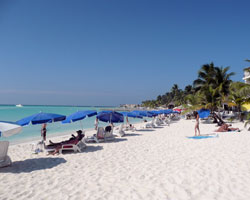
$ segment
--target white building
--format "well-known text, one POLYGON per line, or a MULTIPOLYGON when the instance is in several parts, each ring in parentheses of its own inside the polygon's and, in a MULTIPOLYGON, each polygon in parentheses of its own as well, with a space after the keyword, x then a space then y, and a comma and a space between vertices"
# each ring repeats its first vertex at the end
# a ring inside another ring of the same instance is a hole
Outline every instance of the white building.
POLYGON ((246 68, 244 70, 244 75, 243 80, 246 82, 244 83, 250 84, 250 67, 246 68))

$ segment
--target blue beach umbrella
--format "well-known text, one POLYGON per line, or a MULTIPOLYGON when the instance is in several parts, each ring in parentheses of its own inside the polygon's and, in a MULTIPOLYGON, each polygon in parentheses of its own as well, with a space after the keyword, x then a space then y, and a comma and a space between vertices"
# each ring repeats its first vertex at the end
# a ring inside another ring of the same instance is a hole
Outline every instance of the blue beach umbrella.
POLYGON ((65 118, 66 120, 66 116, 52 113, 48 113, 40 112, 40 113, 29 116, 17 121, 16 123, 22 126, 25 126, 31 123, 31 124, 36 125, 34 124, 39 124, 50 123, 64 120, 65 118))
POLYGON ((200 118, 207 118, 210 114, 210 110, 208 109, 201 109, 197 111, 199 115, 200 118))
POLYGON ((88 111, 84 110, 86 111, 78 111, 66 117, 66 119, 61 122, 64 123, 69 123, 84 119, 85 118, 88 116, 89 117, 93 117, 91 116, 97 115, 97 112, 93 110, 86 110, 88 111))
POLYGON ((142 118, 140 119, 144 118, 140 115, 133 112, 121 112, 124 116, 128 117, 137 118, 142 118))
POLYGON ((153 113, 152 112, 143 110, 142 110, 136 110, 132 111, 132 112, 142 116, 145 117, 152 117, 157 115, 153 113))
POLYGON ((164 110, 162 110, 163 114, 171 114, 173 111, 174 110, 168 109, 164 110))
POLYGON ((112 123, 119 123, 124 121, 124 117, 121 113, 113 111, 101 111, 103 112, 99 112, 97 115, 97 117, 100 121, 112 123))
POLYGON ((120 112, 126 117, 126 121, 129 125, 128 117, 137 118, 142 118, 140 119, 144 118, 140 115, 136 113, 132 112, 120 112))
POLYGON ((22 128, 23 127, 13 122, 1 121, 0 122, 0 137, 5 136, 3 137, 8 137, 18 133, 21 132, 22 128))
POLYGON ((156 115, 162 114, 164 113, 160 110, 152 110, 154 111, 149 111, 152 113, 156 115))

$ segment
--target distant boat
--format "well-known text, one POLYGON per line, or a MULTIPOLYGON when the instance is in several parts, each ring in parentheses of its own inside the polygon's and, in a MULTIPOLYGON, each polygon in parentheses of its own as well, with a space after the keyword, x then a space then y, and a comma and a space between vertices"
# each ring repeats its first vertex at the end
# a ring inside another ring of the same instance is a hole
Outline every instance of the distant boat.
POLYGON ((23 105, 21 104, 17 104, 16 107, 23 107, 23 105))

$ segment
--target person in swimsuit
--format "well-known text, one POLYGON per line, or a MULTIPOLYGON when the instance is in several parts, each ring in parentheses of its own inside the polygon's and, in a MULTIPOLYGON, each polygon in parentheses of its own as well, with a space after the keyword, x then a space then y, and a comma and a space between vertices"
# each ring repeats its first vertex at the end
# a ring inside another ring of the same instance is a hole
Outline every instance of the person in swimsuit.
POLYGON ((196 122, 195 123, 195 136, 197 136, 197 130, 199 134, 200 137, 199 121, 199 115, 197 111, 193 111, 195 112, 193 113, 195 117, 196 122))
POLYGON ((75 131, 77 132, 77 136, 76 136, 72 134, 72 137, 68 140, 67 140, 57 143, 52 142, 51 139, 49 142, 51 143, 48 145, 46 145, 46 148, 51 149, 49 148, 56 149, 52 152, 49 152, 49 154, 54 155, 59 153, 59 151, 62 147, 62 145, 68 144, 72 144, 76 145, 79 141, 81 141, 84 136, 85 136, 82 132, 81 130, 77 130, 79 131, 75 131))
POLYGON ((99 124, 98 119, 96 116, 95 125, 94 123, 95 127, 95 130, 99 129, 98 128, 98 122, 99 124))
POLYGON ((41 135, 43 142, 46 141, 46 133, 47 129, 46 128, 46 124, 43 124, 41 130, 41 135))
POLYGON ((238 128, 234 128, 230 127, 232 128, 229 127, 232 126, 230 123, 229 125, 225 123, 224 124, 220 126, 217 130, 214 131, 217 132, 227 132, 236 131, 240 132, 240 129, 238 128))

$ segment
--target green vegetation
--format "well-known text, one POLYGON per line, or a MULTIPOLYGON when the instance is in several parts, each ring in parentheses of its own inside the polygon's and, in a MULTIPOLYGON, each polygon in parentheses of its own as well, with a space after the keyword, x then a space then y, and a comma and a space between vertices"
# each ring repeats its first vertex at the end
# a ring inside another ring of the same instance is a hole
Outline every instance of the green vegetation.
POLYGON ((154 100, 148 100, 142 102, 142 106, 153 108, 161 106, 167 107, 171 102, 176 106, 182 105, 187 108, 192 110, 197 109, 202 107, 210 109, 213 111, 217 110, 223 106, 223 103, 231 103, 237 106, 238 110, 241 111, 241 106, 245 103, 250 102, 250 85, 240 82, 232 82, 231 77, 236 73, 232 72, 229 72, 230 67, 218 67, 213 65, 215 64, 211 63, 202 66, 198 72, 198 76, 196 80, 194 80, 192 85, 186 86, 184 90, 180 89, 177 84, 174 84, 170 91, 165 93, 164 95, 160 95, 154 100))

